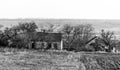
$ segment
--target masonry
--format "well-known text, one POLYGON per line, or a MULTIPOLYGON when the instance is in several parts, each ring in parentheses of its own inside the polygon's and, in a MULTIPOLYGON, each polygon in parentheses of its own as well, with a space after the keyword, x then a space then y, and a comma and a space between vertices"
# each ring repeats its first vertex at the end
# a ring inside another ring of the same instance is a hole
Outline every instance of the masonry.
POLYGON ((50 49, 61 50, 63 49, 63 47, 62 34, 60 33, 53 33, 39 32, 31 32, 27 33, 27 36, 26 37, 30 38, 31 41, 29 47, 33 47, 38 49, 42 49, 42 48, 46 49, 50 49))

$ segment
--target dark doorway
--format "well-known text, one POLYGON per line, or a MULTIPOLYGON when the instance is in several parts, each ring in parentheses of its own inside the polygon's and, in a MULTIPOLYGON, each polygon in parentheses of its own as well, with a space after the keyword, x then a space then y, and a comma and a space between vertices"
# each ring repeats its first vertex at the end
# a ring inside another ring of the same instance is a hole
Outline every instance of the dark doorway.
POLYGON ((58 48, 57 43, 54 43, 54 49, 57 50, 58 50, 58 48))
POLYGON ((47 45, 46 50, 51 49, 52 45, 51 43, 47 43, 49 44, 47 45))
POLYGON ((36 49, 35 45, 35 41, 32 41, 32 48, 35 49, 36 49))

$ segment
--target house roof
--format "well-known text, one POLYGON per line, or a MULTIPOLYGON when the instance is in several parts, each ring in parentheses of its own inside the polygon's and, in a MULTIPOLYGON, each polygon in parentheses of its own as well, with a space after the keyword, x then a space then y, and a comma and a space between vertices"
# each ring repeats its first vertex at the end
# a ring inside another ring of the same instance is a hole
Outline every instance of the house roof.
POLYGON ((60 33, 52 33, 38 32, 30 32, 28 33, 19 35, 18 37, 23 36, 21 37, 26 37, 33 41, 39 41, 52 42, 60 42, 62 38, 62 34, 60 33))

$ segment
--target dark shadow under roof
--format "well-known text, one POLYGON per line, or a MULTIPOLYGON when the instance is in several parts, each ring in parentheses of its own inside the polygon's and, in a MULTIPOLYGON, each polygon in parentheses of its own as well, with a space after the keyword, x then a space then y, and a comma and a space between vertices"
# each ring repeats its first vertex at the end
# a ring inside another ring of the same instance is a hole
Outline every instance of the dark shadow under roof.
POLYGON ((23 36, 21 37, 27 37, 31 40, 34 41, 38 41, 51 42, 60 42, 62 38, 62 34, 60 33, 51 33, 37 32, 28 32, 30 33, 21 34, 17 36, 19 37, 23 36))

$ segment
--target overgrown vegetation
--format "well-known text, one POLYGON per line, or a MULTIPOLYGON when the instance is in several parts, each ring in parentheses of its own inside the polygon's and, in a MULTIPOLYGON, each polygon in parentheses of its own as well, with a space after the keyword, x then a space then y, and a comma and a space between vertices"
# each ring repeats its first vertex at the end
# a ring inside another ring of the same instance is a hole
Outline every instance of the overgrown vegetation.
POLYGON ((92 31, 94 31, 92 26, 88 24, 89 25, 82 25, 72 26, 67 24, 67 25, 64 26, 63 31, 64 44, 65 48, 66 46, 68 50, 73 50, 71 49, 80 50, 84 50, 85 48, 85 46, 90 39, 94 36, 94 32, 92 31))
POLYGON ((75 50, 76 51, 100 51, 100 50, 104 51, 111 52, 111 50, 115 47, 119 45, 118 40, 115 40, 114 37, 114 33, 109 31, 106 31, 102 30, 100 34, 98 35, 100 36, 96 36, 93 26, 89 24, 81 25, 82 24, 78 25, 72 25, 66 24, 62 26, 64 27, 61 27, 61 29, 57 31, 56 29, 59 28, 60 25, 49 24, 45 25, 40 25, 42 26, 38 28, 38 27, 35 22, 22 22, 24 23, 19 23, 19 24, 10 28, 6 28, 5 30, 1 32, 0 37, 0 43, 1 41, 0 45, 4 47, 13 48, 26 48, 31 49, 35 48, 30 46, 31 38, 29 38, 29 34, 27 33, 33 32, 37 32, 37 30, 41 31, 42 32, 48 32, 46 33, 53 32, 53 34, 56 30, 58 33, 62 33, 63 44, 64 46, 63 48, 66 50, 71 51, 75 50), (94 40, 94 42, 90 42, 92 41, 94 40), (117 43, 115 42, 117 41, 117 43))
POLYGON ((30 23, 26 22, 24 23, 19 23, 19 25, 11 27, 12 28, 6 28, 1 35, 0 39, 2 43, 1 42, 1 46, 5 46, 11 48, 9 47, 13 47, 16 48, 14 47, 19 48, 23 48, 28 47, 30 41, 28 37, 28 36, 25 35, 29 32, 35 32, 38 27, 37 26, 35 23, 36 22, 28 22, 30 23))

